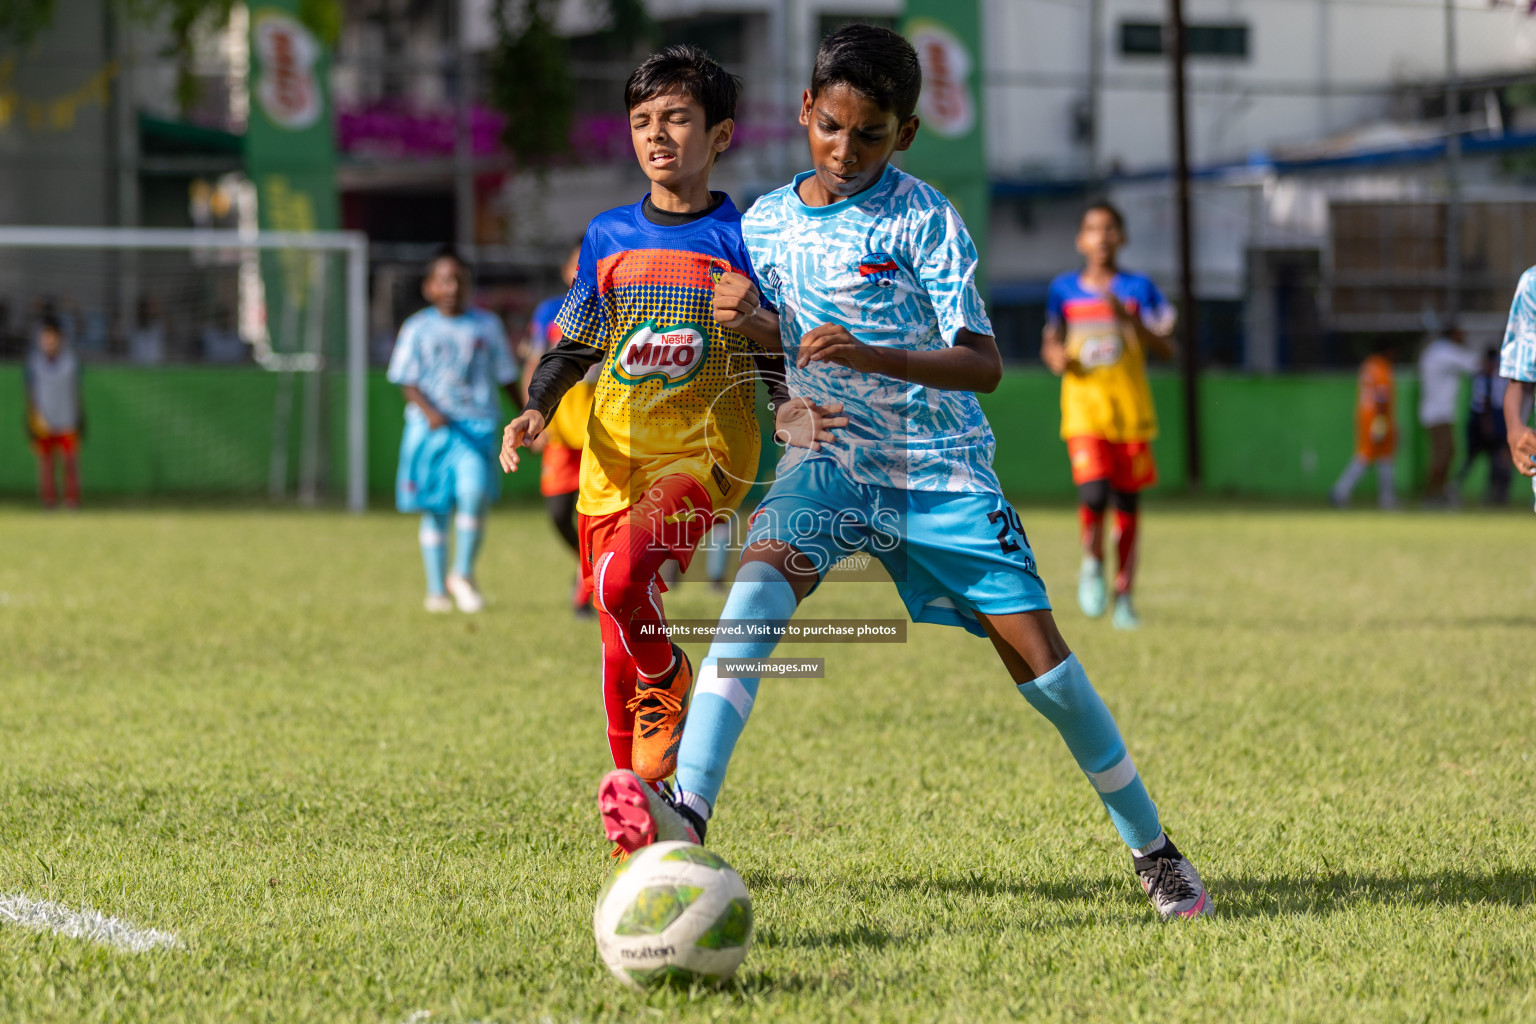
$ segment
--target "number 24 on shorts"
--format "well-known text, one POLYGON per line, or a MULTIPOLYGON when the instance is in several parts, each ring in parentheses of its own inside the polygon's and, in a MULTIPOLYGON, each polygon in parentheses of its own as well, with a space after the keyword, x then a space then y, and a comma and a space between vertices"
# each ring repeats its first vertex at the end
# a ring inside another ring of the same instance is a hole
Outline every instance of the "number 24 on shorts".
POLYGON ((1016 511, 1009 504, 987 515, 988 522, 999 527, 996 535, 1002 554, 1010 554, 1028 546, 1028 540, 1016 511), (1015 532, 1020 539, 1016 542, 1008 535, 1015 532))

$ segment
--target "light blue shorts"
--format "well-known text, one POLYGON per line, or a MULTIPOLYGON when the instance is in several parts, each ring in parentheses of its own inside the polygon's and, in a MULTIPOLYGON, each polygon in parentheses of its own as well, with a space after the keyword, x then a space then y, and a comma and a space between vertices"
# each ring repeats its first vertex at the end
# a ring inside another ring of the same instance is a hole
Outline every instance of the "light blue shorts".
POLYGON ((412 407, 408 412, 402 439, 396 489, 397 509, 402 512, 449 513, 456 507, 461 511, 475 513, 500 496, 501 474, 495 462, 499 448, 499 424, 493 420, 474 420, 453 422, 435 430, 429 427, 425 418, 412 407))
POLYGON ((830 459, 809 457, 776 481, 751 517, 745 544, 765 540, 778 540, 798 549, 822 582, 835 564, 863 552, 878 559, 892 578, 913 621, 959 626, 977 635, 986 635, 975 614, 999 615, 1051 608, 1019 517, 1000 492, 947 492, 913 491, 854 482, 830 459))

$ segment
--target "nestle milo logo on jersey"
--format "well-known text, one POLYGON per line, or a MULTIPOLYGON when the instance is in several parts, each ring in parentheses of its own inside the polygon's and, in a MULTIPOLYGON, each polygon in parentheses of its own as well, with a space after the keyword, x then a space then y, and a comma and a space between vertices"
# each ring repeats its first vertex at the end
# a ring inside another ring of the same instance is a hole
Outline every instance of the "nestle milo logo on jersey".
POLYGON ((652 378, 661 380, 665 386, 679 385, 691 379, 703 364, 707 350, 708 334, 701 326, 689 323, 659 329, 652 320, 638 325, 621 343, 612 365, 612 374, 623 383, 636 384, 652 378))

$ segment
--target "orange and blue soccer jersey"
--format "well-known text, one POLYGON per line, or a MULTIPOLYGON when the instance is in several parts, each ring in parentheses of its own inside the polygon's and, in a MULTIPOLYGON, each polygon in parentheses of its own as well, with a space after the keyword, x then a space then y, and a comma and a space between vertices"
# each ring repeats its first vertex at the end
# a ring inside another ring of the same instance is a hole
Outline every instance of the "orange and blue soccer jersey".
MULTIPOLYGON (((1050 284, 1047 305, 1047 321, 1061 329, 1069 363, 1063 376, 1061 396, 1061 438, 1092 437, 1114 442, 1150 441, 1157 435, 1157 421, 1145 370, 1145 355, 1136 334, 1118 324, 1111 303, 1101 294, 1084 288, 1076 271, 1057 276, 1050 284)), ((1171 331, 1176 312, 1148 277, 1122 272, 1114 278, 1110 289, 1132 315, 1139 316, 1151 331, 1161 334, 1171 331)))
POLYGON ((1356 449, 1359 456, 1368 461, 1391 457, 1395 453, 1396 437, 1395 414, 1395 394, 1392 369, 1389 361, 1383 355, 1372 355, 1365 360, 1360 368, 1357 385, 1356 432, 1356 449))
POLYGON ((682 473, 701 484, 717 513, 735 507, 755 480, 761 437, 755 411, 757 344, 715 322, 712 310, 713 285, 726 271, 753 276, 742 238, 739 213, 728 198, 709 214, 681 225, 657 225, 645 218, 641 203, 609 211, 591 221, 583 241, 575 281, 555 321, 564 340, 603 352, 581 466, 578 511, 589 516, 606 515, 635 505, 664 477, 682 473))

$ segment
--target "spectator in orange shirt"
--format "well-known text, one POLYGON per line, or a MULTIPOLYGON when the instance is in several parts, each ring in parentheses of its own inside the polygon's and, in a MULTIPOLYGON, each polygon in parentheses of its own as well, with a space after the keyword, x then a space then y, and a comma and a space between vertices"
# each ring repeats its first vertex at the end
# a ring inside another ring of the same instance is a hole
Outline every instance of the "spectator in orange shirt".
POLYGON ((1377 472, 1379 505, 1383 510, 1396 508, 1393 468, 1397 437, 1395 418, 1395 395, 1390 343, 1384 343, 1362 363, 1358 376, 1356 412, 1356 452, 1331 490, 1330 499, 1335 506, 1342 508, 1349 504, 1353 491, 1368 467, 1374 464, 1377 472))

